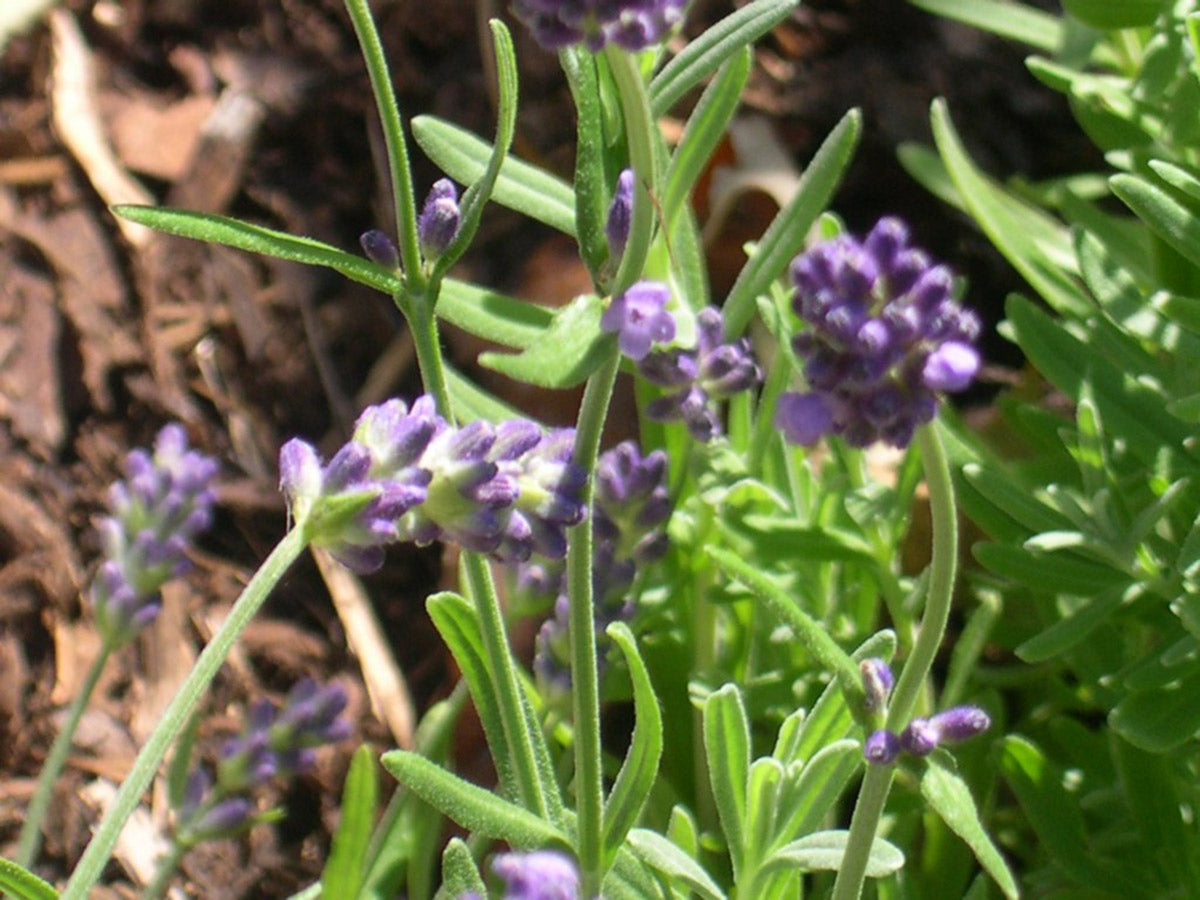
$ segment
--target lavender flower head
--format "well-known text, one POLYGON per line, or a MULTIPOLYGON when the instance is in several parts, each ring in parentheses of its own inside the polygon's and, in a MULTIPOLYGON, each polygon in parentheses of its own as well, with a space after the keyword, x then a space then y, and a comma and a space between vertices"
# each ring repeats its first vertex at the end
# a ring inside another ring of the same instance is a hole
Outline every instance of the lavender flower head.
POLYGON ((190 773, 176 818, 175 840, 185 847, 213 838, 231 836, 246 830, 262 818, 255 814, 250 792, 273 777, 293 775, 312 767, 315 747, 344 740, 352 732, 349 723, 339 717, 347 704, 346 692, 336 684, 321 686, 311 679, 304 679, 292 687, 281 709, 264 699, 252 707, 240 735, 226 742, 218 761, 215 780, 205 767, 199 766, 190 773))
POLYGON ((105 558, 91 587, 91 598, 99 630, 111 647, 125 644, 156 617, 161 606, 160 589, 165 582, 187 570, 186 553, 196 536, 210 525, 214 500, 211 483, 218 470, 216 460, 188 448, 186 432, 180 424, 170 424, 161 429, 156 439, 153 455, 139 448, 129 453, 124 462, 125 479, 114 484, 109 491, 110 514, 99 522, 105 558))
POLYGON ((780 397, 775 421, 791 442, 808 445, 833 432, 854 446, 865 446, 879 439, 901 448, 909 443, 916 428, 934 418, 939 392, 961 390, 970 384, 980 367, 980 356, 973 346, 981 327, 976 315, 961 308, 952 297, 953 277, 946 267, 934 263, 921 251, 908 245, 908 229, 896 218, 882 218, 862 241, 845 234, 801 254, 792 262, 791 273, 796 289, 793 307, 809 328, 793 338, 794 349, 805 361, 804 372, 810 391, 780 397))
POLYGON ((386 233, 376 228, 363 233, 360 237, 360 243, 367 258, 379 265, 391 270, 397 270, 401 267, 398 249, 386 233))
POLYGON ((990 727, 991 722, 986 712, 976 706, 964 705, 951 708, 928 718, 914 718, 899 736, 899 743, 903 750, 915 756, 926 756, 944 742, 956 743, 967 740, 984 732, 990 727))
POLYGON ((355 438, 342 447, 325 466, 314 448, 298 438, 285 443, 280 454, 281 486, 298 527, 308 528, 312 544, 325 547, 342 563, 359 572, 371 572, 382 564, 385 546, 401 538, 398 521, 408 510, 424 501, 432 474, 417 463, 422 453, 444 423, 433 412, 432 402, 422 397, 410 409, 397 399, 365 410, 356 425, 355 438))
POLYGON ((597 51, 610 42, 631 51, 644 49, 662 41, 670 30, 681 21, 687 0, 513 0, 513 12, 529 27, 538 43, 548 49, 555 50, 583 42, 591 51, 597 51))
POLYGON ((675 337, 676 325, 673 317, 665 308, 670 299, 670 293, 666 283, 644 280, 635 283, 624 292, 613 298, 601 318, 600 327, 605 333, 616 334, 621 352, 635 361, 640 361, 649 353, 653 342, 670 342, 675 337))
POLYGON ((443 177, 434 183, 418 216, 417 225, 418 238, 423 255, 430 260, 437 258, 446 250, 457 235, 461 222, 461 214, 458 202, 458 193, 454 183, 443 177))
POLYGON ((563 853, 549 850, 539 850, 527 853, 505 853, 497 856, 492 863, 493 871, 506 882, 505 900, 578 900, 580 887, 578 868, 572 859, 563 853))
POLYGON ((724 341, 724 325, 722 313, 716 307, 706 307, 697 314, 698 339, 695 350, 686 351, 675 348, 652 352, 641 360, 638 370, 647 380, 672 391, 646 406, 646 416, 655 421, 683 421, 694 438, 707 442, 722 432, 716 401, 754 387, 762 380, 762 372, 753 355, 748 339, 744 338, 728 343, 724 341))
POLYGON ((892 732, 885 729, 878 729, 871 734, 864 743, 863 756, 870 763, 881 765, 886 765, 894 762, 901 752, 900 739, 892 732))

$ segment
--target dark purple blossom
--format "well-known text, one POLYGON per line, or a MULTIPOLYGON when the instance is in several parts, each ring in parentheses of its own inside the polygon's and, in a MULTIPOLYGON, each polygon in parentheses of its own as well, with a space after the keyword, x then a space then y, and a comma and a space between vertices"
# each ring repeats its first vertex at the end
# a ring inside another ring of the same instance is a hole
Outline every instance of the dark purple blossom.
POLYGON ((965 705, 951 708, 928 718, 914 718, 900 735, 901 746, 907 752, 916 756, 926 756, 944 741, 955 743, 975 737, 988 729, 991 723, 987 713, 977 707, 965 705))
POLYGON ((792 307, 809 328, 792 339, 796 354, 804 359, 804 373, 810 391, 802 394, 784 394, 776 409, 776 423, 791 442, 809 445, 832 432, 856 447, 879 440, 905 447, 917 427, 930 421, 936 413, 937 393, 965 389, 979 370, 980 358, 973 346, 981 327, 974 314, 961 308, 953 298, 953 277, 947 268, 933 263, 923 252, 908 245, 908 230, 898 219, 882 218, 862 242, 845 234, 801 254, 792 262, 791 273, 796 292, 792 307))
POLYGON ((529 27, 537 41, 545 48, 555 50, 582 42, 595 52, 610 42, 631 51, 644 49, 662 41, 670 30, 682 20, 687 0, 513 0, 513 12, 529 27))
POLYGON ((619 260, 623 253, 628 239, 632 218, 635 177, 632 169, 627 168, 621 172, 617 179, 616 188, 608 213, 605 229, 610 256, 614 260, 619 260))
POLYGON ((371 261, 388 269, 395 270, 400 269, 400 261, 398 251, 395 245, 386 233, 380 230, 373 229, 361 234, 360 242, 365 254, 371 261))
POLYGON ((761 381, 762 373, 753 355, 748 339, 741 338, 733 342, 725 342, 723 316, 716 307, 706 307, 697 314, 697 345, 694 350, 673 349, 652 352, 640 361, 638 370, 648 381, 668 389, 669 393, 650 402, 646 408, 647 417, 655 421, 683 421, 696 440, 708 441, 722 432, 716 401, 754 387, 761 381))
POLYGON ((421 250, 426 259, 434 259, 443 254, 458 233, 461 221, 461 214, 458 202, 458 193, 454 183, 444 177, 434 183, 425 201, 417 221, 417 231, 421 250))
POLYGON ((492 869, 506 882, 505 900, 579 900, 580 880, 577 866, 569 856, 561 852, 549 850, 540 850, 527 853, 501 853, 493 860, 492 869))
POLYGON ((871 734, 864 743, 863 750, 863 756, 870 763, 884 765, 894 762, 901 750, 901 743, 899 738, 892 732, 886 729, 878 729, 871 734))
POLYGON ((155 618, 161 606, 160 588, 167 580, 184 572, 188 564, 186 554, 196 536, 210 525, 214 500, 211 483, 218 470, 216 460, 188 448, 186 432, 180 424, 166 425, 157 436, 153 455, 139 448, 127 455, 124 465, 125 479, 114 484, 109 493, 110 514, 98 522, 105 556, 92 586, 91 597, 98 627, 105 640, 112 646, 122 646, 155 618))
POLYGON ((647 355, 655 342, 669 342, 674 338, 676 329, 674 318, 665 308, 670 299, 669 289, 665 283, 644 280, 634 284, 623 293, 613 298, 601 318, 601 328, 605 333, 616 334, 621 352, 635 361, 640 361, 647 355))

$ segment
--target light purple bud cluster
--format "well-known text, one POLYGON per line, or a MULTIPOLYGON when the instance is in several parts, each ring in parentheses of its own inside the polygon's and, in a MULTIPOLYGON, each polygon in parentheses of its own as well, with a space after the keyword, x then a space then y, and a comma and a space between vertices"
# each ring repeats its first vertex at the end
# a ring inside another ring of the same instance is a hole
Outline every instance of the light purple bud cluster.
POLYGON ((891 764, 902 752, 917 757, 927 756, 943 743, 955 743, 967 740, 986 731, 992 725, 989 716, 979 707, 964 705, 952 708, 928 718, 914 718, 899 735, 885 729, 878 729, 869 736, 864 744, 864 756, 868 762, 879 764, 891 764))
POLYGON ((610 206, 606 222, 605 231, 611 259, 617 262, 623 254, 628 238, 632 220, 635 177, 632 169, 627 168, 620 173, 617 180, 615 192, 610 206))
POLYGON ((707 442, 722 432, 716 401, 754 387, 762 380, 762 372, 755 359, 747 337, 725 343, 723 315, 716 307, 706 307, 697 314, 697 346, 692 350, 671 349, 652 352, 640 361, 638 371, 649 381, 672 392, 650 402, 644 412, 653 421, 682 421, 696 440, 707 442))
POLYGON ((916 428, 934 418, 939 392, 961 390, 969 385, 980 368, 980 356, 973 346, 981 328, 978 318, 954 301, 952 272, 909 244, 908 228, 896 218, 882 218, 862 241, 843 234, 795 258, 790 272, 796 289, 793 307, 809 328, 792 339, 795 352, 805 360, 804 372, 810 391, 782 395, 777 406, 776 423, 791 442, 809 446, 828 434, 837 434, 853 446, 865 446, 880 439, 900 448, 909 443, 916 428))
MULTIPOLYGON (((595 472, 593 572, 593 606, 597 634, 614 621, 629 621, 635 609, 630 592, 639 569, 662 557, 668 546, 664 527, 673 509, 666 487, 666 454, 656 450, 643 458, 633 441, 626 441, 600 455, 595 472)), ((567 644, 568 602, 562 566, 548 567, 538 561, 518 572, 518 584, 539 597, 554 596, 554 615, 543 624, 537 636, 534 668, 544 684, 564 689, 569 687, 569 649, 567 644)))
POLYGON ((525 560, 535 551, 549 558, 561 558, 566 550, 565 529, 582 520, 585 473, 571 461, 574 433, 568 429, 545 432, 528 420, 513 420, 494 426, 481 420, 456 429, 438 415, 432 397, 422 396, 409 407, 398 399, 368 408, 359 418, 352 439, 323 467, 313 447, 299 440, 289 441, 281 451, 281 486, 288 498, 292 515, 309 529, 314 543, 328 548, 341 562, 363 573, 381 566, 386 544, 408 539, 422 545, 441 539, 452 540, 473 551, 488 553, 503 561, 525 560))
POLYGON ((105 556, 91 587, 91 599, 99 631, 110 646, 123 646, 156 617, 161 607, 160 589, 167 580, 187 570, 186 552, 195 539, 211 523, 214 500, 211 484, 219 467, 214 459, 188 448, 186 431, 178 423, 164 426, 157 436, 153 453, 140 449, 130 452, 124 462, 125 479, 114 484, 109 491, 110 514, 98 522, 105 556))
POLYGON ((578 869, 574 861, 564 853, 550 850, 539 850, 527 853, 504 853, 496 856, 492 865, 493 870, 506 884, 504 900, 580 900, 580 879, 578 869))
POLYGON ((610 42, 630 51, 642 50, 662 41, 670 30, 682 20, 687 0, 513 0, 513 11, 531 30, 535 38, 543 47, 554 51, 581 42, 595 52, 610 42))
POLYGON ((434 183, 418 216, 417 225, 418 237, 422 253, 427 260, 437 259, 446 250, 457 235, 461 222, 461 214, 458 202, 458 192, 453 182, 443 177, 434 183))
POLYGON ((185 848, 208 839, 232 836, 249 828, 259 820, 251 794, 254 789, 276 776, 288 777, 311 768, 315 758, 315 748, 344 740, 352 733, 349 723, 339 718, 347 703, 345 691, 336 684, 321 686, 311 679, 304 679, 293 686, 280 709, 266 699, 254 705, 240 734, 225 744, 216 768, 216 779, 205 766, 198 766, 190 774, 176 818, 175 840, 185 848))
POLYGON ((612 298, 600 321, 602 332, 616 335, 621 352, 635 361, 641 361, 650 351, 655 342, 668 342, 674 339, 677 326, 672 315, 665 308, 670 299, 670 292, 666 283, 644 280, 635 283, 623 293, 612 298))

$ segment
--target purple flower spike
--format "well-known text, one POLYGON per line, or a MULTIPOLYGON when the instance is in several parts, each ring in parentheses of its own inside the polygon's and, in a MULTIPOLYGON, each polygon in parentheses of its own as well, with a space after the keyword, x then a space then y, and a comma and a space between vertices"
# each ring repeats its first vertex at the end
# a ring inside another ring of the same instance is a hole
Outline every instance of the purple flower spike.
POLYGON ((707 307, 697 314, 698 338, 697 346, 692 352, 675 349, 650 353, 639 363, 639 371, 646 379, 672 391, 648 404, 645 414, 654 421, 683 421, 694 438, 707 442, 722 432, 716 401, 756 386, 762 380, 762 372, 754 357, 748 340, 744 337, 732 343, 724 343, 724 324, 721 312, 714 307, 707 307))
POLYGON ((991 721, 986 712, 978 707, 966 705, 954 707, 935 715, 930 720, 942 739, 954 742, 966 740, 981 734, 990 727, 991 721))
POLYGON ((525 561, 535 552, 549 559, 565 558, 567 545, 566 528, 579 523, 585 515, 582 497, 587 473, 573 462, 574 433, 572 429, 555 430, 545 435, 531 421, 516 420, 498 425, 496 442, 490 456, 497 464, 500 472, 517 485, 518 493, 515 504, 507 513, 504 536, 495 554, 502 560, 525 561))
POLYGON ((883 710, 890 696, 894 682, 894 678, 891 669, 883 659, 877 658, 869 658, 861 662, 859 666, 864 690, 864 704, 869 712, 877 713, 883 710))
POLYGON ((571 858, 561 852, 546 850, 540 850, 527 853, 506 853, 498 855, 493 862, 492 868, 506 883, 505 900, 579 900, 580 879, 577 866, 571 858))
POLYGON ((530 29, 538 43, 549 50, 558 50, 571 45, 583 43, 592 51, 598 51, 610 42, 630 51, 638 51, 661 42, 682 19, 687 0, 535 0, 513 0, 513 11, 530 29))
POLYGON ((98 523, 105 555, 90 592, 98 627, 105 640, 113 647, 124 645, 155 618, 162 602, 159 590, 165 582, 187 570, 186 554, 195 538, 210 525, 214 498, 210 485, 217 472, 217 461, 188 448, 186 432, 180 424, 166 425, 158 434, 153 454, 140 449, 132 451, 125 460, 125 479, 113 485, 109 493, 110 514, 98 523))
POLYGON ((611 259, 615 261, 619 260, 625 249, 631 225, 633 204, 634 176, 632 169, 625 169, 620 174, 617 180, 616 188, 608 214, 605 229, 611 259))
POLYGON ((461 221, 461 214, 458 203, 458 193, 454 183, 444 177, 433 184, 417 220, 417 230, 421 250, 426 259, 435 259, 445 252, 458 233, 461 221))
POLYGON ((621 352, 637 362, 647 356, 654 342, 668 342, 675 337, 675 322, 673 317, 665 308, 670 298, 670 292, 665 283, 650 281, 638 281, 622 294, 613 298, 601 319, 601 329, 607 333, 616 334, 621 352))
POLYGON ((880 765, 886 765, 894 762, 901 752, 901 740, 892 732, 885 729, 879 729, 872 733, 864 743, 863 755, 867 762, 880 765))
POLYGON ((896 446, 907 445, 916 428, 934 418, 938 393, 966 389, 980 369, 980 356, 972 345, 981 329, 977 317, 957 304, 953 297, 954 280, 950 271, 908 245, 908 229, 896 219, 884 218, 861 241, 845 234, 812 248, 792 261, 791 274, 796 290, 792 308, 808 327, 792 339, 795 353, 803 359, 809 393, 782 395, 775 420, 788 440, 808 446, 831 432, 857 447, 881 440, 896 446))

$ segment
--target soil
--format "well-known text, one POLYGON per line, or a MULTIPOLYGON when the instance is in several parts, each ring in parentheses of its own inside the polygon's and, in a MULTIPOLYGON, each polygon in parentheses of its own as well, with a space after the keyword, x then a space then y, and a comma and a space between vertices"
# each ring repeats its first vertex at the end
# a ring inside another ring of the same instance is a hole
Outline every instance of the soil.
MULTIPOLYGON (((120 780, 200 647, 286 526, 274 460, 289 436, 304 436, 328 454, 343 441, 358 410, 385 397, 420 392, 410 343, 389 300, 327 272, 129 229, 107 211, 112 202, 158 202, 242 217, 353 250, 362 232, 391 222, 375 107, 348 18, 336 0, 70 0, 4 46, 0 58, 0 854, 11 855, 36 773, 98 643, 84 599, 99 554, 95 523, 124 455, 173 419, 185 423, 192 443, 222 461, 217 520, 194 555, 192 569, 167 590, 164 616, 134 645, 117 654, 94 699, 56 796, 38 871, 52 881, 64 881, 87 841, 104 787, 120 780)), ((887 211, 908 218, 920 242, 970 276, 973 302, 992 322, 1017 279, 963 217, 931 200, 894 162, 901 141, 928 141, 928 102, 944 95, 972 151, 987 169, 1039 178, 1092 163, 1060 99, 1032 82, 1018 50, 889 0, 816 0, 801 7, 758 47, 746 111, 768 125, 784 155, 802 166, 829 128, 852 105, 865 110, 864 142, 834 205, 856 231, 887 211)), ((239 841, 218 842, 188 856, 177 883, 192 897, 285 897, 319 877, 349 756, 361 740, 383 749, 411 740, 411 719, 450 690, 456 676, 422 606, 429 591, 453 583, 454 565, 441 549, 398 547, 360 594, 307 559, 288 573, 208 696, 197 747, 210 759, 256 697, 280 698, 303 675, 340 682, 350 692, 354 737, 321 753, 316 770, 263 802, 282 802, 287 817, 239 841), (367 604, 404 680, 397 688, 371 648, 348 649, 348 619, 367 604), (371 702, 390 685, 399 707, 371 702)), ((376 6, 404 115, 436 114, 485 135, 493 128, 492 94, 481 49, 487 17, 508 15, 502 0, 393 0, 376 6)), ((587 286, 573 247, 514 214, 494 207, 458 274, 534 300, 559 303, 587 286)), ((522 72, 518 154, 569 177, 574 122, 556 61, 513 25, 522 72)), ((743 242, 759 234, 776 209, 765 193, 737 204, 710 247, 716 296, 736 274, 743 242)), ((547 397, 491 380, 489 387, 555 421, 570 421, 574 397, 547 397)), ((476 728, 466 724, 456 748, 460 766, 486 784, 491 772, 476 728)), ((128 849, 107 871, 103 896, 135 896, 138 854, 128 849)), ((687 29, 693 33, 731 10, 729 0, 695 0, 687 29)), ((448 353, 469 372, 477 344, 448 333, 448 353)), ((162 790, 146 800, 150 835, 166 821, 162 790)), ((413 176, 421 193, 440 173, 416 151, 413 176)), ((998 340, 987 349, 992 364, 1018 365, 1010 350, 998 340)))

